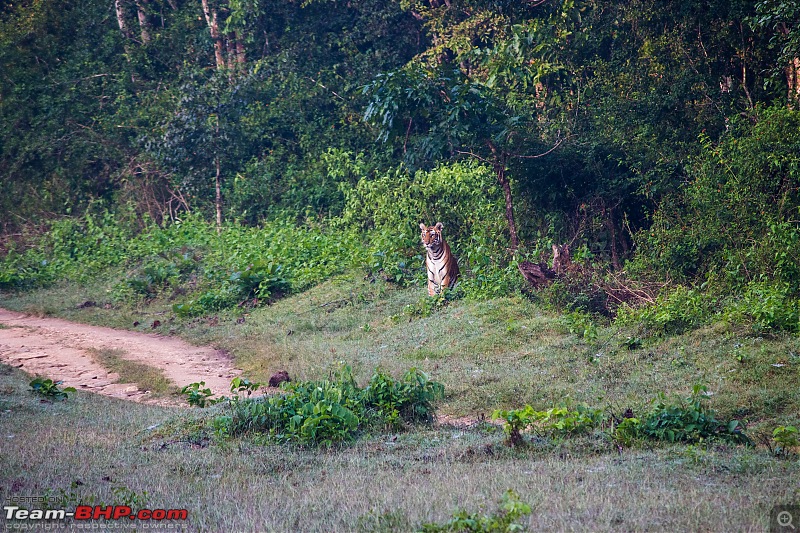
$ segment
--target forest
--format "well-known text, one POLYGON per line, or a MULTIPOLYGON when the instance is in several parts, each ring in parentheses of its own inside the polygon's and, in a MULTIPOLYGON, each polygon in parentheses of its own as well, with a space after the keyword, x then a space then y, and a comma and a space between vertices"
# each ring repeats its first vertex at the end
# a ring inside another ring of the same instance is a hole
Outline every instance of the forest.
MULTIPOLYGON (((730 310, 768 328, 797 329, 800 316, 797 229, 800 77, 800 8, 792 2, 415 1, 361 3, 317 0, 303 2, 140 0, 61 2, 39 0, 4 4, 0 13, 0 155, 3 265, 0 285, 12 288, 69 274, 67 265, 47 267, 33 250, 68 248, 62 263, 80 263, 77 240, 98 226, 123 240, 185 219, 240 231, 277 223, 318 232, 352 230, 390 276, 410 278, 417 223, 442 221, 479 294, 517 290, 520 282, 512 265, 524 259, 546 260, 551 243, 568 243, 576 259, 594 267, 593 279, 624 271, 632 278, 686 285, 684 292, 650 291, 645 299, 698 300, 691 322, 730 306, 723 299, 753 304, 730 310)), ((593 312, 591 290, 573 289, 565 305, 593 312)))
MULTIPOLYGON (((201 249, 217 237, 241 244, 239 252, 219 257, 206 271, 244 272, 263 297, 300 290, 355 264, 402 284, 422 279, 418 225, 440 221, 462 265, 465 292, 478 298, 526 290, 517 265, 550 261, 551 245, 567 244, 581 272, 543 296, 562 308, 606 316, 629 315, 649 303, 652 326, 663 330, 701 324, 720 314, 764 329, 797 330, 800 325, 800 248, 798 222, 800 167, 800 6, 779 0, 695 2, 543 0, 409 0, 391 1, 149 0, 81 1, 29 0, 3 3, 0 12, 0 152, 2 226, 0 288, 38 287, 66 278, 89 279, 111 265, 129 264, 175 249, 177 226, 197 232, 177 245, 201 249)), ((195 312, 214 311, 248 295, 250 287, 227 297, 219 287, 195 312)), ((172 273, 149 273, 142 283, 158 285, 172 273)), ((184 268, 168 257, 160 268, 184 268)), ((150 286, 127 288, 147 295, 150 286)))

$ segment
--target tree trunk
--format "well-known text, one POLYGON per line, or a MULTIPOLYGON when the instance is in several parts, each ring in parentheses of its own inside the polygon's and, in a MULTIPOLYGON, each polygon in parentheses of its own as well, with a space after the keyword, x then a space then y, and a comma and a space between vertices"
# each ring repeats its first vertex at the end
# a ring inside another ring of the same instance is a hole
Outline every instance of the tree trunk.
POLYGON ((513 200, 510 182, 506 173, 506 160, 507 154, 495 146, 491 141, 487 143, 494 157, 494 169, 497 175, 497 178, 503 190, 504 194, 506 211, 506 216, 509 228, 512 252, 516 252, 519 246, 519 242, 513 209, 513 200))
POLYGON ((235 33, 236 51, 236 62, 241 66, 243 66, 246 60, 246 51, 244 43, 242 36, 239 31, 235 33))
POLYGON ((214 43, 216 64, 218 70, 222 70, 226 68, 226 65, 224 55, 224 45, 223 38, 219 29, 218 15, 216 10, 212 10, 209 6, 208 0, 202 0, 202 4, 204 15, 210 30, 211 37, 214 43))
POLYGON ((788 105, 792 108, 796 108, 799 100, 800 100, 800 58, 793 58, 786 67, 786 73, 788 93, 788 105))
POLYGON ((504 193, 505 200, 506 214, 511 240, 511 249, 513 253, 519 248, 519 242, 513 209, 513 199, 509 180, 505 172, 505 165, 504 160, 501 163, 495 166, 498 180, 500 183, 504 193))
MULTIPOLYGON (((129 27, 127 23, 125 9, 124 0, 115 0, 116 18, 117 16, 118 25, 123 35, 127 39, 131 39, 132 35, 129 27)), ((127 49, 127 43, 126 46, 127 49)))
POLYGON ((233 76, 233 71, 236 66, 235 57, 236 59, 236 41, 234 32, 229 32, 225 37, 226 50, 227 66, 230 71, 230 75, 233 76))
POLYGON ((218 154, 215 158, 216 171, 215 194, 216 222, 217 228, 217 232, 221 233, 222 217, 222 205, 221 182, 221 168, 218 154))
POLYGON ((143 44, 147 44, 151 41, 150 30, 150 23, 147 16, 147 13, 144 7, 147 1, 148 0, 136 0, 137 11, 138 19, 140 27, 141 35, 141 39, 143 44))

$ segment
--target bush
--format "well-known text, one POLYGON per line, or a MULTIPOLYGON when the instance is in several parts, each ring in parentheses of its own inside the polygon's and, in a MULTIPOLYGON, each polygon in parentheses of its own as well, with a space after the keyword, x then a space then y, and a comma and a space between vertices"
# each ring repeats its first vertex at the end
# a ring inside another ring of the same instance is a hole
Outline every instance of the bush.
POLYGON ((317 381, 289 382, 283 384, 284 394, 232 402, 232 415, 219 419, 226 435, 263 434, 278 442, 295 442, 306 445, 326 445, 351 440, 361 431, 382 427, 396 429, 405 424, 433 421, 434 412, 433 403, 444 396, 444 389, 441 384, 429 380, 425 374, 413 368, 406 372, 399 381, 378 370, 365 388, 359 388, 353 378, 351 367, 344 365, 332 379, 317 381))
MULTIPOLYGON (((759 329, 797 330, 800 305, 800 224, 797 217, 800 197, 800 112, 781 106, 758 109, 758 117, 754 123, 738 118, 731 120, 729 131, 717 145, 706 136, 701 136, 702 152, 689 166, 690 179, 679 194, 664 201, 654 215, 652 227, 638 236, 638 254, 629 270, 648 276, 656 276, 705 287, 703 292, 726 296, 729 315, 736 319, 750 321, 759 329)), ((683 330, 703 323, 708 310, 697 291, 679 287, 674 295, 665 295, 659 303, 640 313, 642 320, 666 332, 683 330), (678 309, 685 304, 688 308, 684 313, 678 309), (660 309, 665 306, 672 308, 664 313, 660 309)))
POLYGON ((341 220, 342 225, 370 232, 372 241, 385 243, 380 249, 383 269, 392 277, 399 274, 404 278, 407 274, 407 266, 411 260, 418 265, 411 268, 413 279, 423 280, 424 250, 420 244, 418 223, 432 224, 440 220, 444 225, 444 237, 459 260, 462 273, 461 284, 468 295, 478 297, 491 297, 506 294, 520 285, 519 275, 506 250, 509 240, 505 220, 504 201, 493 172, 490 168, 472 161, 464 161, 440 166, 430 171, 418 171, 412 174, 402 167, 377 178, 361 178, 355 186, 344 188, 345 206, 341 220))
POLYGON ((499 418, 505 421, 504 430, 507 436, 507 444, 515 446, 525 444, 521 433, 528 429, 539 435, 558 436, 568 436, 589 432, 602 422, 604 411, 591 408, 583 404, 579 404, 573 408, 565 406, 554 407, 545 411, 536 411, 530 405, 514 410, 497 410, 491 415, 495 419, 499 418))
POLYGON ((654 303, 635 308, 625 305, 618 309, 617 323, 622 326, 638 324, 644 327, 650 334, 677 334, 706 323, 715 314, 717 305, 716 299, 706 293, 696 289, 680 286, 662 292, 654 303))
POLYGON ((637 438, 642 438, 672 442, 695 443, 711 440, 717 440, 734 443, 753 444, 748 436, 742 431, 743 425, 737 420, 723 422, 717 419, 715 412, 706 405, 708 395, 706 386, 695 385, 691 395, 684 399, 669 400, 662 394, 653 402, 650 412, 640 420, 633 418, 627 419, 615 428, 615 440, 622 443, 628 443, 637 438))

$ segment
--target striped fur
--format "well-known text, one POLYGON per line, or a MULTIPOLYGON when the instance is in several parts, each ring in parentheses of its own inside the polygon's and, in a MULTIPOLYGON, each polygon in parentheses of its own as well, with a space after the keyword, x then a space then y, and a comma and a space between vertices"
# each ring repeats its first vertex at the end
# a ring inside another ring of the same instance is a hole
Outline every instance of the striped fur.
POLYGON ((449 245, 444 241, 441 231, 443 226, 440 221, 434 226, 429 227, 422 223, 420 225, 422 242, 427 251, 426 262, 429 295, 433 296, 441 292, 442 287, 451 288, 455 283, 459 274, 459 270, 456 257, 451 252, 449 245))

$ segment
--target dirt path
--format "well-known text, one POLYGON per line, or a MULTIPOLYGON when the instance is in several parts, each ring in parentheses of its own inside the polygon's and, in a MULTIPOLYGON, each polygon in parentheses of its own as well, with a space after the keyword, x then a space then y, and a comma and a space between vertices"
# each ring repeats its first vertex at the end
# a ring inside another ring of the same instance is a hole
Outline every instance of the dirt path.
POLYGON ((87 351, 88 348, 121 350, 121 356, 162 370, 167 378, 180 387, 202 381, 216 394, 228 393, 231 379, 242 372, 233 367, 233 361, 224 352, 208 347, 196 347, 176 338, 74 323, 54 318, 39 318, 0 308, 0 341, 0 361, 23 370, 33 375, 40 375, 79 389, 125 399, 150 403, 172 403, 163 399, 153 398, 148 391, 139 390, 136 385, 128 383, 115 383, 120 375, 108 371, 95 361, 87 351))

